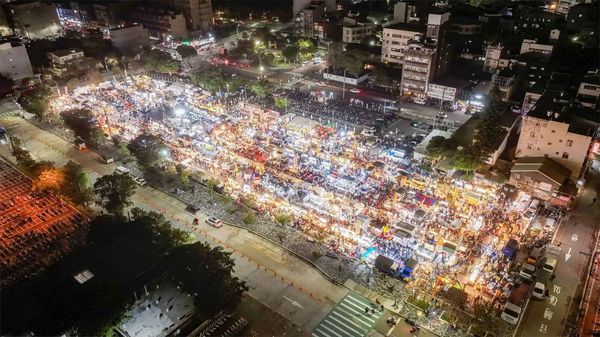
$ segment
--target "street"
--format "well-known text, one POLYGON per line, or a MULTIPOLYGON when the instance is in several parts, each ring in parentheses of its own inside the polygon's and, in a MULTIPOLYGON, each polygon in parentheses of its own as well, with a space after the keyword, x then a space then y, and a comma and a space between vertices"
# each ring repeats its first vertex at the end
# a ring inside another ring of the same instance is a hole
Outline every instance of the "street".
MULTIPOLYGON (((573 326, 572 318, 567 320, 568 313, 578 309, 579 301, 575 296, 575 292, 579 283, 583 283, 589 261, 594 235, 600 214, 600 209, 597 204, 592 204, 593 198, 597 196, 597 190, 600 180, 597 170, 590 171, 585 187, 577 199, 570 215, 559 229, 553 243, 561 246, 561 255, 555 272, 556 278, 552 281, 548 281, 546 286, 549 291, 550 298, 546 301, 531 299, 522 318, 515 336, 524 337, 561 336, 568 336, 573 326)), ((538 280, 543 280, 550 276, 543 270, 538 273, 538 280)))

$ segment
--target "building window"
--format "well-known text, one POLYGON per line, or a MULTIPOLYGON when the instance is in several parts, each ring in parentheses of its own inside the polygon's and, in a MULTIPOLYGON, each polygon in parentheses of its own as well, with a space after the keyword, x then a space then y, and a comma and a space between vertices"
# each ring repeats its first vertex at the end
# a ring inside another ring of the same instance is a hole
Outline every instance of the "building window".
POLYGON ((554 134, 555 132, 555 130, 551 130, 551 133, 554 134))
POLYGON ((572 147, 573 143, 573 141, 571 140, 567 140, 566 143, 566 147, 572 147))
POLYGON ((559 143, 562 143, 562 139, 561 140, 560 138, 559 143))
POLYGON ((527 144, 527 149, 531 150, 532 149, 532 145, 531 144, 527 144))
POLYGON ((545 156, 546 158, 550 156, 548 154, 544 154, 544 158, 545 156))
POLYGON ((530 133, 530 138, 535 138, 535 133, 533 132, 530 133))
POLYGON ((548 142, 547 145, 550 146, 553 144, 550 142, 548 142))
POLYGON ((559 155, 559 152, 555 152, 556 155, 559 155))
POLYGON ((563 159, 567 159, 569 158, 569 154, 567 152, 563 152, 562 157, 563 159))

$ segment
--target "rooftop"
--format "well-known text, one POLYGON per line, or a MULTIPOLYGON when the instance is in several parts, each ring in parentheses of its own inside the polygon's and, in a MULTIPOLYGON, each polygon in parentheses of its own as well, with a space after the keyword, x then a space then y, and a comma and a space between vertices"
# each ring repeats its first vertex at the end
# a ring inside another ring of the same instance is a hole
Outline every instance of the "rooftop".
POLYGON ((550 179, 561 185, 564 183, 567 178, 571 176, 571 171, 560 164, 549 158, 543 157, 521 157, 516 159, 515 165, 511 168, 511 173, 518 172, 520 173, 525 172, 539 172, 550 179))
POLYGON ((536 103, 528 114, 529 116, 547 120, 552 120, 557 122, 569 124, 569 132, 592 137, 597 131, 600 126, 600 115, 593 109, 563 100, 557 95, 545 93, 536 103))
POLYGON ((70 49, 63 49, 57 50, 50 52, 50 53, 59 57, 67 56, 75 53, 84 52, 80 49, 76 48, 72 48, 70 49))
POLYGON ((421 24, 403 23, 397 23, 384 27, 384 29, 400 30, 425 33, 426 31, 426 26, 420 25, 421 24))

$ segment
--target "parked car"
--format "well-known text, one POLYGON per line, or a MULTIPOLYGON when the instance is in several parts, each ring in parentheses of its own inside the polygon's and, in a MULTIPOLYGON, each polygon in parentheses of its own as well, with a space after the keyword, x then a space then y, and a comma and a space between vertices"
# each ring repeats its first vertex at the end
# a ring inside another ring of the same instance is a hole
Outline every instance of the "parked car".
POLYGON ((546 287, 544 283, 540 282, 536 282, 533 289, 532 293, 532 297, 533 296, 539 299, 544 299, 545 297, 545 293, 546 287))
POLYGON ((145 179, 144 178, 136 177, 132 177, 133 181, 138 185, 140 186, 144 186, 148 184, 147 183, 145 179))
POLYGON ((322 87, 326 86, 326 83, 325 83, 321 81, 317 82, 316 83, 317 86, 322 87))
POLYGON ((102 161, 106 164, 109 164, 114 162, 114 161, 113 157, 109 156, 102 155, 101 157, 100 157, 102 161))
POLYGON ((358 94, 362 92, 360 89, 356 88, 352 88, 351 90, 350 88, 350 92, 358 94))
POLYGON ((115 170, 115 173, 119 174, 128 175, 130 174, 130 170, 127 168, 123 166, 117 166, 115 170))
POLYGON ((209 217, 205 222, 209 225, 216 228, 221 228, 223 225, 222 221, 219 219, 215 217, 209 217))
POLYGON ((193 205, 187 205, 185 209, 188 212, 195 215, 199 210, 199 208, 197 206, 193 205))
POLYGON ((530 280, 534 279, 537 270, 536 266, 533 265, 529 263, 525 262, 521 268, 519 275, 524 278, 530 280))

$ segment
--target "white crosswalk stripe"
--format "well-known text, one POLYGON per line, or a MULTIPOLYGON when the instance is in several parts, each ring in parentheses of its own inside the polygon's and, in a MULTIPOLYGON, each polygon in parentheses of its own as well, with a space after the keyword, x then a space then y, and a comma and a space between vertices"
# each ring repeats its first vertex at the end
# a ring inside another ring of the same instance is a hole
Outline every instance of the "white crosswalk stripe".
POLYGON ((377 310, 372 314, 365 314, 365 308, 371 308, 373 304, 365 298, 351 292, 349 292, 338 304, 319 324, 312 332, 312 337, 362 337, 368 334, 372 329, 375 324, 382 316, 382 312, 377 310))

